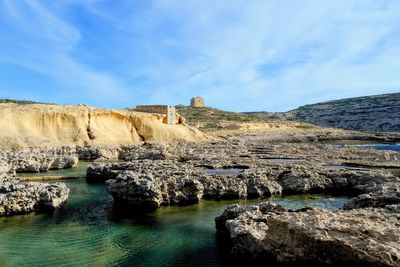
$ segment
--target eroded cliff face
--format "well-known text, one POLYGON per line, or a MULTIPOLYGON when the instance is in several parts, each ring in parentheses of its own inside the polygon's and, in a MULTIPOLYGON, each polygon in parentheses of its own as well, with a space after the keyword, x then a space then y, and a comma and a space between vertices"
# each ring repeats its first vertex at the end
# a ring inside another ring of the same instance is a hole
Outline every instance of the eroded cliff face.
POLYGON ((76 106, 70 106, 35 104, 29 105, 7 104, 0 104, 0 147, 27 147, 73 145, 106 145, 135 144, 143 142, 159 142, 194 141, 207 139, 205 135, 196 129, 181 124, 169 125, 163 123, 165 115, 150 114, 123 110, 101 109, 90 107, 84 105, 76 106))

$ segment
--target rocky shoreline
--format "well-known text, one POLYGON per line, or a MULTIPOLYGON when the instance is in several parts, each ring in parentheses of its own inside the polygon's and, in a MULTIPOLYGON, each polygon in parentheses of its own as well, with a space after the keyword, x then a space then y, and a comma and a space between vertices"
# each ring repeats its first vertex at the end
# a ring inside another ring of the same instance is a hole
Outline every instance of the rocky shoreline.
MULTIPOLYGON (((129 149, 139 148, 141 146, 133 145, 127 146, 115 146, 103 147, 95 146, 75 147, 69 146, 45 148, 3 149, 0 153, 0 216, 5 216, 28 213, 34 211, 52 211, 63 206, 67 199, 69 194, 69 190, 64 183, 54 183, 28 182, 25 180, 40 180, 44 177, 38 177, 41 179, 22 178, 18 178, 18 173, 37 173, 46 172, 50 170, 58 170, 76 167, 79 160, 104 161, 117 160, 124 156, 129 149)), ((53 177, 59 179, 64 177, 53 177)))
POLYGON ((70 146, 42 148, 27 148, 18 150, 16 149, 4 149, 0 151, 0 172, 9 173, 25 173, 30 172, 34 173, 41 172, 46 172, 50 170, 56 170, 72 168, 77 166, 79 160, 88 161, 108 161, 121 159, 128 151, 141 146, 132 145, 130 146, 92 146, 76 147, 70 146))
POLYGON ((273 195, 307 194, 314 193, 348 195, 353 197, 342 209, 333 211, 310 208, 293 211, 267 202, 256 206, 230 206, 216 220, 217 234, 228 239, 233 255, 257 263, 268 261, 268 263, 289 266, 323 265, 328 266, 400 266, 400 180, 398 173, 400 166, 400 156, 399 152, 383 151, 355 146, 337 146, 321 142, 274 141, 268 137, 246 135, 229 137, 225 140, 197 143, 182 143, 178 145, 148 145, 127 151, 124 156, 125 163, 95 163, 88 167, 87 181, 106 181, 108 191, 113 197, 117 206, 134 206, 136 211, 140 209, 153 210, 165 205, 186 205, 198 202, 202 199, 231 199, 267 197, 273 195))
MULTIPOLYGON (((101 147, 69 147, 32 149, 20 151, 3 150, 0 154, 0 216, 19 214, 35 211, 50 211, 62 207, 68 197, 69 189, 62 183, 38 183, 22 182, 15 176, 15 172, 36 172, 73 167, 81 160, 95 161, 87 168, 86 182, 106 182, 107 191, 113 196, 115 207, 133 206, 135 212, 153 210, 170 205, 190 205, 205 199, 218 200, 222 199, 261 198, 275 195, 328 194, 347 195, 353 197, 342 209, 333 211, 309 208, 293 211, 267 202, 256 206, 230 206, 215 220, 218 234, 230 240, 233 254, 243 258, 262 259, 285 265, 317 265, 372 266, 399 266, 400 252, 400 239, 398 230, 400 226, 400 152, 384 151, 355 146, 339 146, 332 144, 330 140, 340 140, 347 136, 304 133, 277 135, 278 136, 247 133, 242 135, 228 135, 204 142, 183 142, 176 144, 153 144, 101 147)), ((376 137, 386 140, 396 140, 397 136, 381 134, 376 137)))
POLYGON ((126 162, 116 163, 94 163, 88 167, 86 180, 90 182, 107 181, 108 191, 118 203, 123 203, 147 209, 156 209, 162 206, 196 203, 202 199, 229 199, 266 197, 277 194, 299 194, 314 193, 345 194, 355 195, 376 192, 400 183, 400 178, 390 171, 400 169, 399 154, 395 152, 381 151, 360 147, 338 147, 327 144, 313 143, 272 142, 259 137, 255 139, 249 139, 194 143, 182 143, 178 145, 147 145, 127 151, 124 156, 126 162))

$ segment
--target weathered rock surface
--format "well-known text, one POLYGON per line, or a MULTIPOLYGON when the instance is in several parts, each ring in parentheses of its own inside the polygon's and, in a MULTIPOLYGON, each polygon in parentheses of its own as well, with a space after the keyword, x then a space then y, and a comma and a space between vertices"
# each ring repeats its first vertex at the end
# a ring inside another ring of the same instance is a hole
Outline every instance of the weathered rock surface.
POLYGON ((352 130, 367 131, 377 131, 396 132, 400 131, 400 93, 389 94, 373 96, 352 98, 325 102, 304 106, 287 113, 292 117, 319 125, 352 130))
MULTIPOLYGON (((288 194, 321 193, 348 194, 360 194, 378 191, 386 184, 400 184, 400 179, 387 169, 392 168, 400 169, 400 158, 399 153, 387 151, 380 151, 359 147, 336 147, 328 144, 270 142, 258 138, 250 139, 194 143, 181 143, 177 145, 150 145, 134 147, 125 151, 124 158, 128 162, 118 163, 97 163, 89 166, 87 172, 87 181, 104 181, 116 178, 120 173, 124 177, 111 182, 113 186, 111 191, 115 199, 121 202, 125 199, 130 203, 138 203, 142 197, 132 200, 135 193, 139 185, 138 180, 146 180, 158 185, 157 190, 166 197, 161 201, 154 201, 162 205, 176 204, 180 201, 171 201, 171 192, 176 190, 181 192, 182 188, 167 187, 171 183, 182 184, 185 178, 202 184, 203 188, 200 198, 208 198, 212 199, 229 198, 260 197, 283 193, 288 194), (362 164, 368 166, 363 168, 350 167, 345 164, 362 164), (133 191, 128 192, 124 191, 125 184, 132 184, 133 191), (122 173, 126 171, 131 171, 128 175, 122 173), (118 197, 118 190, 122 192, 118 197)), ((192 202, 182 200, 182 204, 192 202)))
POLYGON ((282 189, 280 185, 274 181, 269 180, 265 175, 243 174, 237 177, 233 176, 208 175, 203 172, 202 168, 198 168, 188 165, 175 165, 168 162, 156 162, 149 160, 139 160, 135 162, 120 164, 98 164, 88 168, 87 180, 91 181, 107 177, 108 191, 118 202, 141 207, 144 209, 155 209, 167 205, 180 205, 196 203, 203 198, 208 199, 231 199, 247 197, 254 197, 269 196, 281 193, 282 189))
POLYGON ((363 194, 351 199, 344 207, 346 209, 363 208, 370 207, 385 208, 392 205, 400 205, 400 183, 389 183, 385 185, 380 189, 374 192, 363 194))
POLYGON ((0 175, 0 216, 4 216, 27 213, 33 211, 52 211, 63 206, 69 195, 69 190, 64 183, 59 183, 49 184, 45 183, 21 182, 16 178, 4 174, 0 175))
POLYGON ((14 171, 19 172, 44 172, 50 170, 57 169, 61 169, 75 167, 79 160, 75 153, 75 149, 68 147, 60 147, 56 148, 36 148, 21 150, 2 150, 0 153, 0 169, 9 170, 5 172, 10 172, 14 171))
POLYGON ((203 197, 203 185, 197 180, 187 178, 179 179, 165 179, 167 180, 156 179, 150 174, 136 174, 131 171, 127 171, 118 175, 116 179, 108 180, 107 182, 108 186, 107 190, 113 196, 116 201, 121 201, 126 204, 133 205, 145 209, 156 209, 163 205, 183 204, 196 203, 203 197))
POLYGON ((86 146, 82 147, 77 147, 76 152, 80 160, 93 161, 98 161, 115 160, 119 159, 122 155, 124 151, 121 147, 117 146, 105 147, 106 146, 101 147, 97 146, 86 146))
POLYGON ((124 110, 101 109, 85 106, 87 105, 71 106, 36 104, 22 105, 6 103, 0 103, 0 110, 0 146, 9 148, 62 146, 107 145, 138 144, 144 142, 168 142, 205 140, 206 136, 196 129, 182 124, 172 125, 163 124, 166 115, 135 112, 124 110))
POLYGON ((12 166, 6 161, 4 159, 0 159, 0 175, 6 173, 10 173, 14 172, 14 170, 12 166))
POLYGON ((400 214, 393 209, 383 209, 375 208, 331 211, 309 208, 296 211, 287 210, 275 204, 263 203, 258 206, 242 207, 236 204, 227 208, 222 215, 216 218, 216 226, 218 231, 228 237, 232 243, 232 252, 237 255, 264 260, 268 264, 278 263, 284 265, 309 266, 400 266, 400 214))

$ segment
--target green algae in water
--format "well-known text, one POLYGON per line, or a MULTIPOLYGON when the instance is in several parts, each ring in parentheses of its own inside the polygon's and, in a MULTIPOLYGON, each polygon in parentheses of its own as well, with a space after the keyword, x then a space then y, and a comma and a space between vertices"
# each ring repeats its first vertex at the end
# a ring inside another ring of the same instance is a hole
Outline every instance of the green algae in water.
MULTIPOLYGON (((70 197, 63 210, 56 211, 53 215, 43 214, 32 214, 0 218, 0 266, 229 266, 233 265, 225 253, 218 247, 215 233, 214 218, 220 214, 227 205, 235 203, 246 204, 256 204, 262 200, 220 201, 203 201, 197 205, 165 207, 155 212, 143 215, 127 215, 117 211, 112 205, 112 198, 106 191, 105 184, 88 184, 82 179, 64 181, 71 190, 70 197)), ((347 199, 339 197, 314 196, 276 197, 270 200, 293 209, 309 206, 331 209, 341 208, 347 199)))

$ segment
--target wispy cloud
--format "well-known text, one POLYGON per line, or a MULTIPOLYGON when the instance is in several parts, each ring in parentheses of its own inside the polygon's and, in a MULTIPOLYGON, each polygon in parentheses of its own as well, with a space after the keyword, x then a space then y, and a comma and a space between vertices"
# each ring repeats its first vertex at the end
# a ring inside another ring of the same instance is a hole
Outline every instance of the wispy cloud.
MULTIPOLYGON (((61 17, 49 7, 43 5, 42 1, 31 0, 27 1, 20 1, 2 0, 2 20, 7 23, 7 26, 0 28, 2 37, 0 63, 13 65, 30 70, 43 77, 43 85, 38 88, 37 98, 45 98, 47 90, 59 90, 58 96, 55 101, 74 103, 88 101, 94 104, 107 104, 104 100, 111 99, 118 103, 124 103, 128 94, 127 90, 119 79, 108 73, 97 70, 95 66, 84 65, 79 58, 74 57, 73 52, 82 40, 80 29, 61 17), (51 85, 57 88, 46 88, 46 83, 49 79, 56 82, 51 85)), ((0 92, 9 90, 5 84, 1 84, 0 92)), ((27 94, 32 95, 31 90, 36 90, 31 87, 25 88, 27 94)), ((16 95, 17 98, 25 98, 25 95, 16 95)), ((23 94, 25 90, 19 90, 19 94, 23 94)))
MULTIPOLYGON (((80 102, 87 101, 104 106, 124 106, 147 103, 185 104, 192 95, 203 95, 209 105, 232 110, 286 110, 311 102, 337 98, 389 92, 400 89, 400 36, 398 28, 400 21, 400 5, 399 1, 347 0, 327 1, 323 2, 314 0, 298 1, 281 0, 261 1, 213 1, 209 0, 189 1, 168 0, 142 1, 62 0, 52 3, 41 1, 19 1, 3 0, 0 14, 6 26, 0 26, 0 32, 2 37, 0 64, 17 65, 51 78, 54 85, 64 89, 59 98, 80 102)), ((0 94, 10 84, 0 82, 0 94)))

